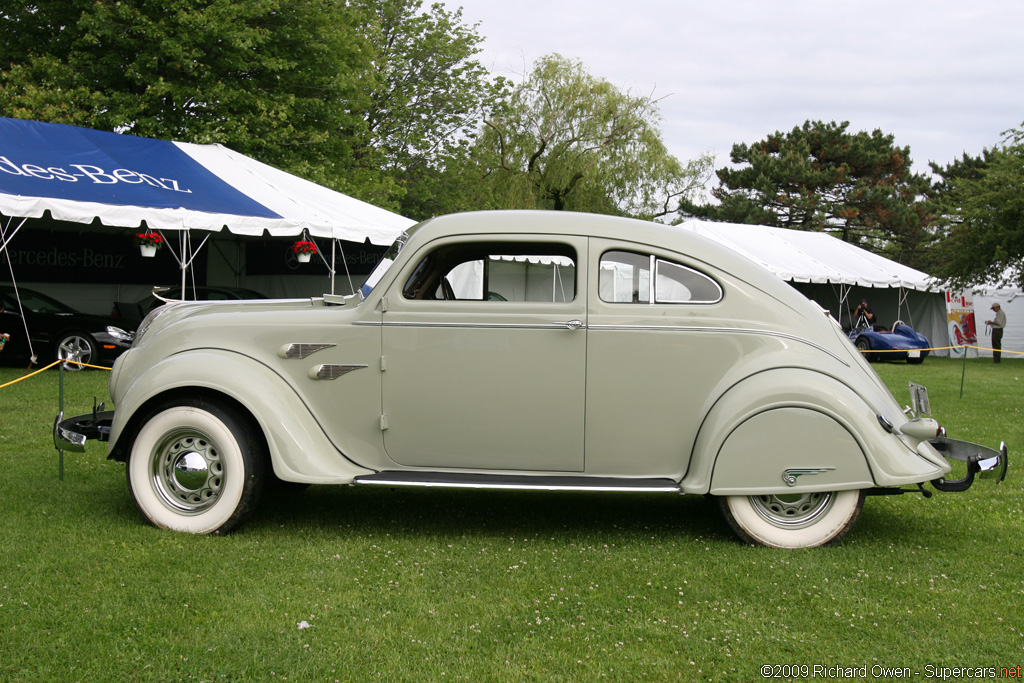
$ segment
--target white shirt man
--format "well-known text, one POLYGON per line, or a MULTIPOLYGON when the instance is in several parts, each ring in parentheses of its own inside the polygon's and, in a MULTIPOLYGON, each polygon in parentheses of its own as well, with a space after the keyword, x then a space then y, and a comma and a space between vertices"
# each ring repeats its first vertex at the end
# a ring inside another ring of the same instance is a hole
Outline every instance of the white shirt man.
POLYGON ((995 363, 1000 363, 1001 359, 1001 342, 1006 322, 1006 314, 1001 310, 1001 306, 998 302, 992 304, 991 309, 996 312, 993 319, 985 322, 991 326, 992 334, 993 358, 995 363))

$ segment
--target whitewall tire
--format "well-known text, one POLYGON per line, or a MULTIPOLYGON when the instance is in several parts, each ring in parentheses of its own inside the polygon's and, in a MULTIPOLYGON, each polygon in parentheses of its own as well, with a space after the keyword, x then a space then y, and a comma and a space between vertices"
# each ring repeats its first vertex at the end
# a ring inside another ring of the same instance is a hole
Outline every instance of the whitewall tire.
POLYGON ((747 543, 777 548, 810 548, 838 541, 852 528, 862 509, 865 493, 861 490, 755 496, 729 496, 720 498, 720 504, 726 520, 741 539, 747 543))
POLYGON ((196 398, 165 405, 153 411, 140 427, 131 447, 127 465, 127 476, 129 488, 139 510, 155 526, 192 533, 226 533, 241 524, 254 509, 263 486, 266 458, 262 442, 235 411, 216 403, 196 398))

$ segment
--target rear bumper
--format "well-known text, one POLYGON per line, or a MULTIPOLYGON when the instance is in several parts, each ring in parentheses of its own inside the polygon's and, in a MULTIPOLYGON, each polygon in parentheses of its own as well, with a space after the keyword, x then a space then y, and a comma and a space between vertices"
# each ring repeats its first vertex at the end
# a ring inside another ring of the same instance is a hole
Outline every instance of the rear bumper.
POLYGON ((55 447, 59 450, 75 452, 84 452, 86 440, 91 439, 102 441, 108 441, 114 414, 113 410, 97 411, 88 414, 65 418, 62 411, 55 419, 53 436, 55 447))
POLYGON ((958 460, 967 463, 967 476, 957 480, 936 479, 931 482, 934 487, 941 491, 963 491, 968 489, 976 479, 998 483, 1005 479, 1008 466, 1008 451, 1004 442, 998 450, 969 442, 941 437, 928 441, 941 455, 948 459, 958 460))

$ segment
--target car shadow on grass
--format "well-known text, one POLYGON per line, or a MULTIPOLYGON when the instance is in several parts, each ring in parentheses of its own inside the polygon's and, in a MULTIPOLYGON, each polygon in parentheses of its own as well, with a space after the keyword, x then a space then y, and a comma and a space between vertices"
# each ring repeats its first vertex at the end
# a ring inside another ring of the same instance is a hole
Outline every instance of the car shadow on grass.
POLYGON ((734 539, 714 500, 703 496, 682 496, 670 494, 456 490, 436 488, 420 489, 411 488, 314 486, 302 492, 270 493, 261 502, 253 517, 243 529, 278 527, 292 531, 333 533, 338 528, 368 534, 383 533, 432 536, 441 535, 543 535, 571 534, 578 536, 670 536, 676 539, 730 540, 734 539))

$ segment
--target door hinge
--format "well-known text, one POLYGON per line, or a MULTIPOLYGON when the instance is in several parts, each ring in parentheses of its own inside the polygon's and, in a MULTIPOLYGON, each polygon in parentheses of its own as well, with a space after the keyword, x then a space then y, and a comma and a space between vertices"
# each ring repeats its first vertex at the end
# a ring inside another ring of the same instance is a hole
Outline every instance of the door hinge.
POLYGON ((383 431, 388 429, 388 418, 386 414, 382 414, 380 418, 380 429, 383 431))
POLYGON ((387 370, 386 356, 382 355, 380 359, 380 369, 382 372, 387 370))
POLYGON ((388 309, 388 299, 385 297, 380 300, 380 310, 385 313, 388 309))

